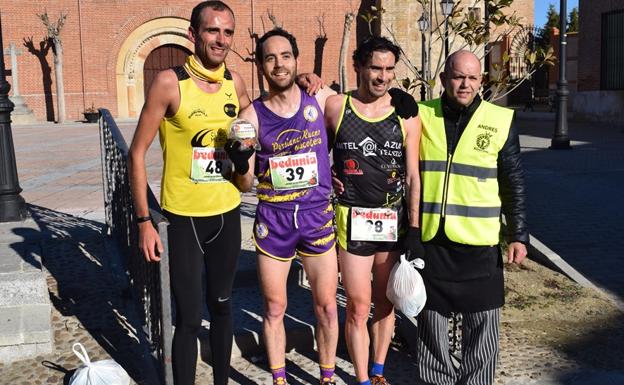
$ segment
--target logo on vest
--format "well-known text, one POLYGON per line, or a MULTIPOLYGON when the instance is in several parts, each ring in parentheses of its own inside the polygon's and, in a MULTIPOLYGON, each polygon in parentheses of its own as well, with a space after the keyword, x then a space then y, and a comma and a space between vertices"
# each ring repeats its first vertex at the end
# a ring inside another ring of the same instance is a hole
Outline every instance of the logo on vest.
POLYGON ((222 147, 227 139, 227 135, 224 129, 212 130, 214 129, 204 129, 199 131, 195 134, 191 140, 191 147, 207 147, 209 146, 222 147), (208 139, 208 143, 204 144, 204 138, 208 139))
POLYGON ((356 161, 358 160, 352 159, 345 159, 343 163, 343 173, 346 175, 363 175, 363 171, 360 169, 359 162, 356 161))
POLYGON ((485 133, 478 135, 476 139, 476 145, 475 150, 479 151, 484 152, 490 144, 490 138, 494 135, 489 133, 488 133, 485 133))
POLYGON ((304 108, 303 115, 306 121, 312 122, 316 121, 318 117, 318 110, 312 105, 308 105, 304 108))
POLYGON ((224 105, 224 111, 226 115, 233 118, 237 116, 236 107, 237 109, 236 105, 229 103, 224 105))
POLYGON ((377 148, 377 145, 375 141, 369 137, 367 137, 358 144, 361 148, 364 156, 377 156, 376 152, 377 148))
POLYGON ((206 117, 208 116, 204 110, 200 108, 196 108, 189 114, 187 118, 190 119, 197 116, 201 116, 206 117))

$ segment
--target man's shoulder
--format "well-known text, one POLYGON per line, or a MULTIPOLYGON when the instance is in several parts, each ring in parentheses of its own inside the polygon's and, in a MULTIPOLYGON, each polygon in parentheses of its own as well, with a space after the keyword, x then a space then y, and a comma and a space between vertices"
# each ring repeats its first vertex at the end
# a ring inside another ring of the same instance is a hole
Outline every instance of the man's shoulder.
POLYGON ((227 80, 231 80, 235 82, 243 81, 241 76, 237 71, 227 68, 226 67, 225 73, 225 77, 227 80))
POLYGON ((155 102, 167 105, 174 103, 179 94, 179 88, 178 83, 180 79, 174 70, 170 68, 159 72, 155 76, 150 86, 146 100, 147 103, 155 102))
POLYGON ((503 106, 490 102, 486 100, 482 100, 481 102, 483 106, 485 106, 490 109, 504 113, 514 113, 514 110, 505 106, 503 106))
POLYGON ((155 85, 165 87, 167 88, 172 87, 176 87, 177 89, 177 84, 181 78, 182 75, 175 67, 173 68, 166 69, 158 72, 154 78, 153 83, 155 85))
POLYGON ((239 116, 240 118, 248 120, 251 119, 257 119, 257 113, 255 108, 254 103, 250 103, 249 105, 241 110, 239 116))
POLYGON ((420 108, 421 107, 429 107, 431 108, 436 106, 437 105, 441 104, 441 98, 434 98, 436 99, 431 99, 417 102, 420 108))
POLYGON ((335 102, 337 102, 342 103, 347 96, 347 94, 339 93, 335 93, 335 94, 328 96, 328 102, 331 100, 335 102))

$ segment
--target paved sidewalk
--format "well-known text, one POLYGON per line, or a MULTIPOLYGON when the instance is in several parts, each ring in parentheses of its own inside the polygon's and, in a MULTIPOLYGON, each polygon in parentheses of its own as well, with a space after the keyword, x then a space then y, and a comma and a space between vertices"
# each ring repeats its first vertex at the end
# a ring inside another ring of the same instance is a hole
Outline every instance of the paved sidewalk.
POLYGON ((531 234, 557 253, 568 263, 597 286, 611 294, 620 304, 624 302, 624 217, 624 202, 622 196, 624 182, 624 128, 595 123, 569 123, 569 135, 571 142, 572 150, 549 150, 555 124, 554 120, 535 119, 518 121, 528 192, 528 220, 531 234))
MULTIPOLYGON (((71 344, 76 341, 84 342, 93 359, 114 358, 125 367, 137 383, 153 385, 140 363, 143 350, 136 340, 136 320, 128 295, 113 277, 114 266, 102 235, 103 212, 98 125, 76 124, 60 125, 42 124, 30 126, 14 126, 13 131, 22 195, 32 207, 34 220, 42 227, 38 237, 42 245, 43 263, 49 275, 48 286, 53 303, 54 348, 52 354, 9 364, 0 363, 0 384, 63 384, 80 362, 71 352, 71 344)), ((571 151, 547 151, 554 121, 519 121, 529 192, 529 218, 532 233, 595 283, 622 299, 624 295, 624 271, 621 257, 624 204, 617 199, 624 183, 624 156, 617 151, 624 143, 622 130, 596 125, 570 125, 570 136, 576 140, 571 151)), ((591 385, 624 383, 624 372, 598 372, 566 358, 564 353, 542 346, 530 346, 516 331, 507 329, 501 335, 501 362, 498 373, 497 384, 591 385)), ((249 238, 254 202, 252 196, 245 196, 243 208, 244 249, 235 293, 237 329, 259 330, 260 295, 254 282, 254 256, 249 238)), ((263 353, 250 357, 233 359, 232 384, 267 384, 270 378, 263 353)), ((407 348, 398 340, 391 350, 388 362, 388 376, 395 385, 412 385, 416 370, 407 348)), ((292 384, 315 384, 318 371, 314 352, 291 351, 287 357, 292 384)), ((314 322, 311 316, 308 292, 296 284, 289 305, 289 323, 308 330, 314 322)), ((160 156, 157 141, 148 155, 149 182, 156 194, 159 189, 160 156)), ((353 373, 345 349, 341 345, 338 361, 339 384, 353 383, 353 373)), ((204 341, 200 340, 202 360, 198 367, 198 383, 210 383, 211 373, 204 341)), ((130 140, 134 126, 131 122, 119 125, 126 138, 130 140)), ((16 224, 6 232, 22 227, 16 224)), ((26 243, 29 234, 22 232, 26 243)))

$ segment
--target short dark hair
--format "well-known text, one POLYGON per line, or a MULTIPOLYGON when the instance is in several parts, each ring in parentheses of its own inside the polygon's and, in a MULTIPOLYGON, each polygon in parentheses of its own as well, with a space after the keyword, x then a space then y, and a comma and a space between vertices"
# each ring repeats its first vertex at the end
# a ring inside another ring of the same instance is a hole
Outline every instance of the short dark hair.
POLYGON ((190 25, 194 31, 198 31, 200 24, 201 14, 204 8, 209 8, 216 11, 222 11, 226 10, 230 12, 234 18, 234 13, 232 9, 226 4, 222 1, 216 0, 207 0, 209 1, 204 1, 198 4, 193 8, 190 21, 190 25))
POLYGON ((370 36, 360 43, 354 52, 352 58, 355 65, 360 66, 364 66, 371 58, 374 51, 391 52, 395 58, 395 62, 399 61, 401 48, 387 38, 379 36, 370 36))
POLYGON ((299 54, 299 51, 297 45, 296 38, 291 34, 285 30, 281 28, 274 28, 266 33, 258 39, 256 44, 255 57, 256 62, 262 64, 264 57, 263 50, 263 46, 266 41, 271 37, 276 36, 280 36, 286 38, 289 42, 291 46, 294 57, 297 58, 299 54))

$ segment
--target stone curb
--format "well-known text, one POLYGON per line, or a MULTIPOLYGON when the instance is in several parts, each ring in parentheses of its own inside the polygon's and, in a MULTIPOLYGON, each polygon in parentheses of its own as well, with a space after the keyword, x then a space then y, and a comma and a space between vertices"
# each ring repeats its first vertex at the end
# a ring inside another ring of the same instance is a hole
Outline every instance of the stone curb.
POLYGON ((553 270, 561 273, 567 276, 574 281, 584 287, 593 289, 600 292, 603 292, 619 310, 624 312, 624 303, 611 293, 597 286, 580 273, 570 265, 556 253, 540 241, 534 236, 530 235, 530 243, 528 246, 529 258, 553 270))

